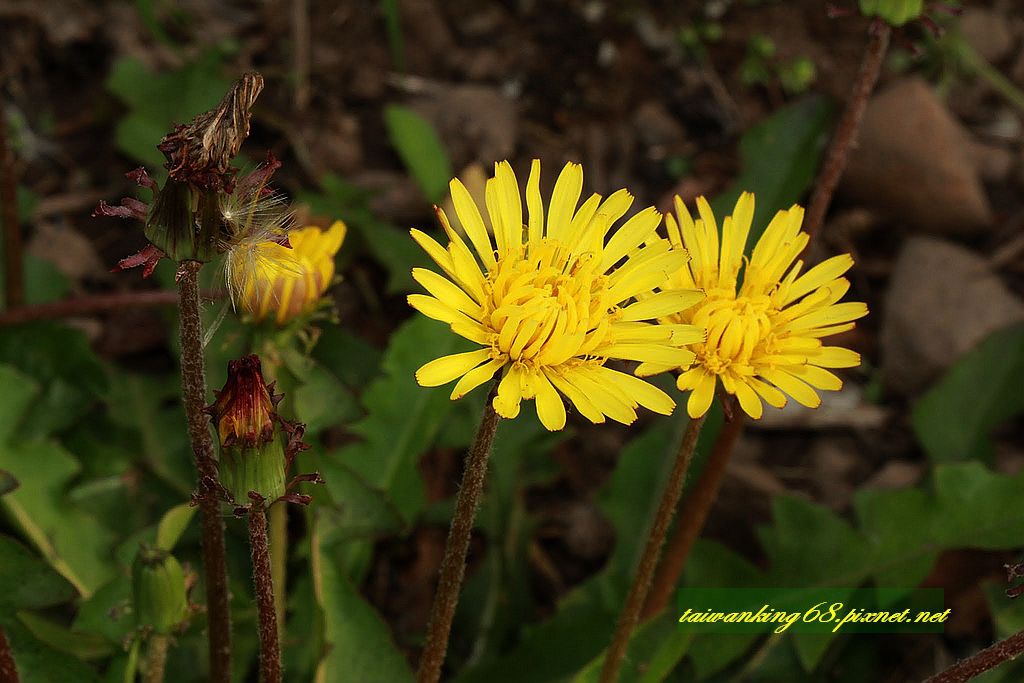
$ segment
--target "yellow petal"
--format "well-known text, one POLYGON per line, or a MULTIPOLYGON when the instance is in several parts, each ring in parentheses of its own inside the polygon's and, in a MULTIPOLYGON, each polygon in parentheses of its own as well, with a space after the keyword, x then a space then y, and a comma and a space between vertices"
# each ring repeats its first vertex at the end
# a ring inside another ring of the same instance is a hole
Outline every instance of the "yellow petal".
POLYGON ((582 191, 583 179, 582 165, 568 162, 563 168, 555 184, 550 202, 547 223, 547 236, 556 239, 561 239, 567 234, 582 191))
POLYGON ((566 411, 561 397, 546 376, 540 372, 536 372, 531 375, 536 395, 535 400, 538 417, 545 428, 550 431, 558 431, 565 427, 566 419, 566 411))
POLYGON ((509 366, 499 384, 498 391, 492 403, 495 410, 500 416, 509 419, 513 419, 518 416, 523 395, 524 382, 522 366, 517 363, 509 366))
POLYGON ((744 381, 740 380, 735 383, 734 392, 743 411, 753 419, 760 419, 763 413, 763 405, 761 400, 751 386, 744 381))
POLYGON ((676 405, 672 398, 660 389, 649 383, 636 377, 604 367, 598 367, 600 377, 605 381, 618 387, 640 405, 654 412, 665 415, 671 415, 676 405))
POLYGON ((490 355, 490 349, 481 349, 473 351, 445 356, 429 362, 416 371, 417 382, 422 386, 439 386, 447 383, 465 374, 488 359, 490 355))
POLYGON ((807 407, 816 408, 820 405, 821 399, 811 386, 783 369, 767 369, 760 372, 762 377, 772 383, 799 403, 807 407))
POLYGON ((694 419, 698 418, 704 415, 710 407, 714 397, 716 384, 717 383, 715 375, 706 373, 702 373, 696 385, 690 395, 687 404, 687 411, 690 417, 694 419))
POLYGON ((456 400, 461 398, 473 390, 493 377, 494 373, 498 371, 506 362, 505 360, 495 360, 493 359, 471 370, 462 376, 456 384, 450 396, 451 400, 456 400))
POLYGON ((450 191, 457 215, 476 251, 480 256, 485 267, 489 269, 494 268, 495 262, 494 249, 492 245, 478 208, 470 193, 457 178, 450 181, 450 191))
POLYGON ((621 321, 636 321, 656 319, 684 311, 703 300, 706 296, 699 290, 669 290, 656 293, 652 296, 632 304, 622 309, 621 321))

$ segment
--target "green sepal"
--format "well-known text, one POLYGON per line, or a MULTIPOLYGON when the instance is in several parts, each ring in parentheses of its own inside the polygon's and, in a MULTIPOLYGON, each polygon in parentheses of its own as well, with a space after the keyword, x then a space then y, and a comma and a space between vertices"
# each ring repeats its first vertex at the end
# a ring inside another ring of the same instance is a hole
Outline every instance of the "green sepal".
POLYGON ((285 493, 286 459, 279 432, 266 443, 251 446, 244 446, 237 444, 222 446, 219 464, 219 475, 221 484, 227 489, 238 505, 249 505, 249 493, 253 491, 269 503, 278 499, 285 493))
POLYGON ((214 193, 199 193, 187 184, 168 180, 156 196, 148 215, 144 232, 148 240, 173 261, 192 260, 206 262, 213 259, 217 253, 219 229, 221 221, 219 214, 219 197, 214 193))
POLYGON ((133 605, 137 625, 141 628, 150 630, 155 633, 166 635, 177 629, 188 617, 189 611, 184 572, 178 561, 169 553, 163 549, 142 545, 139 550, 133 563, 132 570, 133 605))

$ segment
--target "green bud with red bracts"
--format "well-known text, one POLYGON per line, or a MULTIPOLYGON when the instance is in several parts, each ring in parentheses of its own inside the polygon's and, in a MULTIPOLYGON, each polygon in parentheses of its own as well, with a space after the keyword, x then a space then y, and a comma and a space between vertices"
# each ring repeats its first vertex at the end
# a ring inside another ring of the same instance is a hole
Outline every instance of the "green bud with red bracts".
POLYGON ((152 632, 166 635, 178 629, 188 618, 189 612, 185 574, 180 564, 170 553, 163 549, 142 545, 136 555, 132 568, 133 607, 137 625, 152 632))
POLYGON ((263 377, 259 358, 253 354, 228 363, 228 379, 223 389, 215 394, 216 400, 208 409, 217 431, 220 450, 219 475, 221 484, 239 505, 249 504, 251 492, 270 502, 284 495, 286 488, 286 472, 288 465, 285 449, 287 433, 275 409, 282 397, 273 395, 272 388, 267 386, 263 377))

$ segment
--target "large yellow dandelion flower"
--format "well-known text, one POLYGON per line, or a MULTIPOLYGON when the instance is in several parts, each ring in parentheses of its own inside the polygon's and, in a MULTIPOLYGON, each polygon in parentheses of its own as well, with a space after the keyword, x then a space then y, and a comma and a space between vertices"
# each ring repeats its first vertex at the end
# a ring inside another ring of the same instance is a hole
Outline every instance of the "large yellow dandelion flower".
MULTIPOLYGON (((692 346, 697 361, 677 378, 678 389, 691 392, 687 406, 690 417, 699 417, 709 409, 719 380, 725 391, 736 396, 744 412, 756 419, 762 415, 763 401, 777 408, 786 405, 788 395, 804 406, 817 407, 821 402, 816 390, 839 390, 843 382, 827 369, 854 367, 860 364, 860 355, 848 349, 823 345, 822 338, 854 328, 854 321, 868 314, 867 305, 857 302, 839 303, 851 284, 842 276, 854 263, 849 254, 832 257, 803 273, 803 260, 796 260, 807 244, 810 236, 800 230, 804 211, 799 205, 777 213, 761 237, 748 260, 743 256, 754 213, 754 195, 745 192, 738 200, 732 215, 725 218, 719 244, 719 231, 711 208, 703 197, 697 199, 698 217, 695 221, 677 196, 675 203, 678 220, 670 214, 665 218, 672 245, 688 250, 692 259, 676 273, 670 286, 703 288, 708 298, 687 311, 669 317, 669 322, 694 324, 707 330, 707 340, 692 346), (741 267, 743 271, 742 285, 736 290, 741 267)), ((637 374, 646 375, 668 369, 653 362, 640 365, 637 374)))
POLYGON ((499 416, 515 418, 522 400, 535 399, 538 416, 548 430, 563 428, 566 415, 561 393, 590 421, 600 423, 607 417, 626 424, 635 420, 638 406, 669 415, 676 405, 666 393, 638 378, 605 366, 610 358, 677 366, 690 364, 694 356, 684 345, 703 338, 703 331, 688 324, 647 322, 683 311, 704 297, 699 291, 665 289, 670 275, 684 266, 687 255, 656 234, 662 216, 653 208, 642 209, 614 231, 612 227, 631 206, 632 196, 623 189, 604 199, 596 193, 579 206, 583 182, 582 166, 568 163, 559 175, 546 214, 540 191, 540 162, 534 160, 526 187, 526 221, 516 178, 508 162, 498 163, 485 191, 486 208, 493 231, 493 240, 471 195, 457 178, 450 185, 454 208, 470 244, 452 228, 442 209, 436 213, 451 243, 445 248, 422 231, 411 230, 413 237, 448 277, 417 267, 412 275, 430 295, 410 294, 408 303, 425 315, 449 324, 453 332, 481 345, 477 350, 442 357, 421 367, 415 375, 422 386, 439 386, 458 379, 450 398, 457 400, 504 369, 493 405, 499 416), (634 297, 658 289, 662 290, 638 302, 634 297))
POLYGON ((235 265, 236 288, 239 292, 238 305, 257 320, 262 320, 272 315, 277 325, 283 325, 300 315, 313 309, 331 283, 335 270, 334 259, 346 236, 346 224, 336 220, 328 230, 322 230, 314 225, 287 232, 290 249, 272 241, 262 242, 254 247, 254 253, 245 263, 239 262, 235 265))

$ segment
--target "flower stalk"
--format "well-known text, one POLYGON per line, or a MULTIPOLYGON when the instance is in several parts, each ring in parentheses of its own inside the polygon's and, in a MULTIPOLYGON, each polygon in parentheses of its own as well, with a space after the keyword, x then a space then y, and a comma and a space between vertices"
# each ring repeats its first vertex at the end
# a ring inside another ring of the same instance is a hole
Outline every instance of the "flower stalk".
POLYGON ((425 648, 421 656, 417 673, 417 683, 435 683, 439 680, 446 653, 451 628, 465 572, 465 563, 476 514, 484 487, 489 459, 500 418, 493 406, 499 384, 495 382, 487 399, 484 411, 473 442, 469 450, 443 557, 437 591, 432 605, 425 648))
POLYGON ((11 310, 24 304, 24 270, 22 237, 18 219, 16 195, 16 182, 12 152, 9 147, 7 139, 7 118, 0 113, 0 214, 3 230, 3 239, 6 309, 11 310))
POLYGON ((730 457, 743 426, 743 414, 733 397, 727 397, 727 421, 720 432, 706 463, 690 494, 685 500, 679 516, 679 521, 667 545, 661 562, 658 566, 642 615, 643 619, 651 618, 667 607, 672 596, 678 585, 693 545, 701 533, 711 508, 718 495, 730 457))
POLYGON ((966 659, 959 661, 951 667, 927 679, 926 683, 962 683, 982 674, 1007 661, 1014 659, 1024 653, 1024 631, 1021 631, 985 649, 966 659))
POLYGON ((856 139, 869 98, 876 85, 889 44, 892 30, 889 24, 883 21, 875 21, 871 25, 867 47, 843 114, 837 126, 822 166, 806 213, 805 228, 812 237, 821 229, 825 215, 846 165, 851 148, 856 139))
POLYGON ((0 626, 0 681, 12 683, 17 683, 20 681, 15 661, 8 641, 4 629, 0 626))
POLYGON ((177 274, 180 297, 180 319, 182 386, 189 435, 198 477, 198 497, 201 516, 202 552, 207 600, 210 676, 212 683, 230 683, 231 639, 231 622, 223 522, 220 515, 220 504, 215 492, 219 480, 207 415, 205 409, 206 388, 202 324, 200 314, 199 274, 202 264, 196 261, 183 261, 177 274))
POLYGON ((256 601, 258 610, 260 651, 259 656, 260 678, 261 683, 282 683, 282 670, 277 617, 275 605, 266 509, 262 499, 254 495, 253 502, 248 511, 248 526, 256 601))
POLYGON ((665 540, 681 496, 686 476, 693 458, 698 438, 707 415, 703 415, 689 421, 664 490, 642 555, 632 581, 624 607, 620 615, 612 641, 605 657, 600 679, 601 683, 613 683, 617 681, 632 634, 638 623, 665 540))
POLYGON ((165 674, 166 660, 170 641, 169 636, 162 634, 153 634, 149 639, 146 657, 144 673, 143 679, 144 683, 163 683, 165 674))

